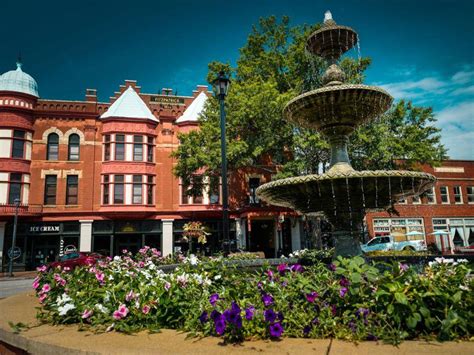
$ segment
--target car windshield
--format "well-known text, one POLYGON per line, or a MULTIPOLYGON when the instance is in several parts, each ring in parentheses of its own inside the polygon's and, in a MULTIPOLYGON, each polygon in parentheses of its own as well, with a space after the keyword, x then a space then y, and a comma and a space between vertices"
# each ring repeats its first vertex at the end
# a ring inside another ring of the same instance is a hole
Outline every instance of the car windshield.
POLYGON ((375 238, 371 240, 366 244, 368 245, 372 245, 379 244, 380 242, 380 238, 375 238))

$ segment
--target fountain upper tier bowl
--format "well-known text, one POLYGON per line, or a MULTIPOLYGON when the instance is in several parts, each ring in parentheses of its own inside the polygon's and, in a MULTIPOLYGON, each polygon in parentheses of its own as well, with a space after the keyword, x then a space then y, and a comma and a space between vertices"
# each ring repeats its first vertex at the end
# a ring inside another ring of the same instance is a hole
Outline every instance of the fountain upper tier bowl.
POLYGON ((306 47, 309 52, 322 57, 328 60, 335 60, 354 46, 358 40, 357 33, 350 27, 338 25, 331 19, 331 20, 325 22, 322 27, 311 34, 308 38, 306 47))
POLYGON ((389 109, 393 99, 385 90, 372 86, 357 84, 343 84, 339 85, 327 86, 303 94, 291 100, 284 108, 284 114, 288 119, 297 124, 309 128, 316 129, 325 133, 331 133, 327 131, 337 127, 346 127, 349 135, 357 126, 363 123, 372 120, 389 109))
POLYGON ((435 182, 434 176, 422 172, 402 171, 395 170, 389 171, 378 170, 374 171, 359 171, 338 169, 337 164, 326 173, 321 175, 309 175, 278 180, 260 186, 257 190, 257 195, 270 204, 294 209, 303 214, 322 212, 329 217, 338 216, 343 217, 373 209, 386 209, 402 197, 418 195, 430 188, 435 182))

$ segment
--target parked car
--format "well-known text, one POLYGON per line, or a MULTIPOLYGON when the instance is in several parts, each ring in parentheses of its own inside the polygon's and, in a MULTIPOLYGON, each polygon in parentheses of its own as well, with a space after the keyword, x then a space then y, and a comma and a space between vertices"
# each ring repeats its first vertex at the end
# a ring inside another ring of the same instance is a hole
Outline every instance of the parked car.
POLYGON ((49 268, 54 268, 60 265, 61 268, 68 267, 72 269, 78 266, 92 265, 96 263, 99 259, 104 259, 105 257, 97 253, 91 253, 79 252, 76 251, 65 254, 59 258, 59 261, 56 261, 49 264, 49 268))
POLYGON ((393 236, 387 236, 375 237, 365 244, 362 244, 361 247, 362 251, 366 253, 368 252, 377 251, 402 250, 421 251, 427 251, 427 247, 424 240, 412 240, 402 241, 398 242, 394 240, 393 236))

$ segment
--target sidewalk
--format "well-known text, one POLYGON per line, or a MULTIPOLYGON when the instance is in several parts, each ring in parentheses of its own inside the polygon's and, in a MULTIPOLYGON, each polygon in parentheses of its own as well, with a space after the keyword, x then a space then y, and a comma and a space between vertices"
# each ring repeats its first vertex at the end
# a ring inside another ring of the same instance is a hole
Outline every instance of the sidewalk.
POLYGON ((0 340, 17 348, 22 349, 32 354, 227 354, 251 354, 255 353, 288 354, 380 354, 388 355, 395 354, 444 354, 469 355, 474 354, 474 342, 444 342, 446 343, 409 341, 402 343, 399 347, 373 342, 364 342, 357 344, 336 340, 319 340, 286 338, 280 341, 248 341, 238 345, 229 345, 223 344, 221 339, 214 337, 209 337, 201 339, 186 339, 186 334, 171 330, 164 329, 161 333, 150 334, 146 332, 130 335, 112 332, 101 334, 96 334, 86 331, 79 332, 76 326, 61 326, 39 325, 36 319, 34 307, 39 306, 36 298, 31 292, 21 294, 0 300, 0 340), (16 323, 20 322, 30 325, 30 329, 14 334, 8 322, 16 323))
POLYGON ((8 272, 4 272, 0 273, 0 282, 2 281, 16 279, 24 279, 33 278, 37 275, 37 271, 20 271, 18 272, 13 272, 14 276, 13 278, 10 277, 8 272))

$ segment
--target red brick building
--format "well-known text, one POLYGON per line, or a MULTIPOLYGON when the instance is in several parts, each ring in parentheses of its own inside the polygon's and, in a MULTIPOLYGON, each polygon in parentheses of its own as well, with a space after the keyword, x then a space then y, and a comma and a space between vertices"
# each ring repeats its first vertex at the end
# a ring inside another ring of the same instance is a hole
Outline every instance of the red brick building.
MULTIPOLYGON (((200 195, 190 197, 171 170, 176 163, 170 154, 179 145, 178 133, 198 129, 197 119, 210 94, 207 86, 198 86, 191 96, 175 96, 166 88, 158 94, 143 93, 135 81, 127 80, 107 102, 98 102, 95 89, 87 89, 84 101, 51 100, 39 98, 36 81, 23 71, 19 62, 17 69, 0 75, 0 265, 6 266, 6 254, 12 241, 15 200, 19 199, 17 242, 22 254, 16 261, 16 268, 31 268, 40 262, 49 261, 73 247, 83 251, 96 251, 114 256, 123 249, 134 251, 144 245, 154 246, 166 254, 188 247, 182 239, 183 224, 191 220, 201 220, 212 231, 206 251, 220 249, 222 241, 220 188, 212 192, 207 184, 200 195)), ((276 171, 274 167, 256 167, 233 174, 230 179, 231 236, 240 248, 255 251, 264 251, 268 257, 307 246, 306 228, 302 218, 290 211, 261 204, 254 192, 260 184, 270 181, 276 171)), ((426 168, 440 178, 435 195, 436 203, 407 204, 398 206, 408 230, 414 230, 413 220, 417 218, 423 221, 415 226, 426 234, 431 232, 433 223, 452 231, 455 245, 460 243, 458 233, 464 244, 471 244, 474 194, 473 162, 449 161, 437 170, 426 168), (447 204, 439 189, 446 185, 449 195, 447 204), (457 187, 461 190, 462 199, 458 202, 457 187)), ((395 219, 384 214, 371 215, 367 218, 370 235, 382 233, 388 220, 390 229, 395 219)))

